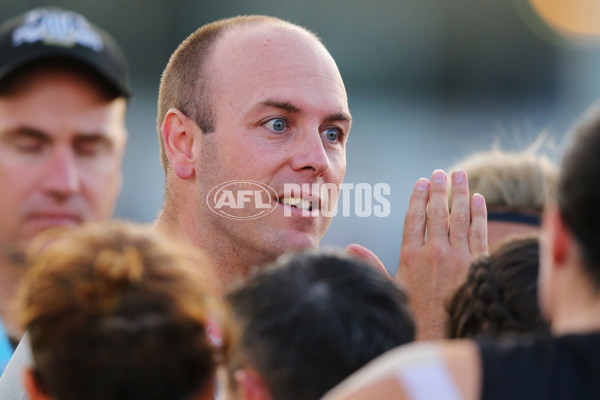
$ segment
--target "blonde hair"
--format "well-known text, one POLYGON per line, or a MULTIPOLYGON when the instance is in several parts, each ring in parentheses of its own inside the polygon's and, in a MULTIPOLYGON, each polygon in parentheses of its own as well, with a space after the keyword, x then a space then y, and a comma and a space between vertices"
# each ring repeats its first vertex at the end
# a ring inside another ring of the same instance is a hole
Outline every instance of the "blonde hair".
POLYGON ((536 214, 540 216, 548 200, 555 198, 558 178, 558 168, 547 156, 537 153, 541 143, 539 139, 522 152, 509 152, 497 148, 487 151, 475 153, 460 161, 452 167, 451 171, 462 169, 467 173, 470 194, 479 193, 483 195, 489 210, 536 214))

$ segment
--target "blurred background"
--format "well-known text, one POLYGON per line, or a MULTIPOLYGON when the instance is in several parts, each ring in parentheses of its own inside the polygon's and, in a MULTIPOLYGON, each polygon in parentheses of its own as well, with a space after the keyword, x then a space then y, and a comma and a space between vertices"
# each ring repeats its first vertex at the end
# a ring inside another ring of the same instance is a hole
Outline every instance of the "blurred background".
POLYGON ((600 96, 600 4, 597 0, 367 0, 105 0, 101 1, 67 0, 0 0, 0 19, 5 19, 34 7, 53 5, 78 11, 114 36, 129 56, 133 96, 128 113, 129 145, 124 164, 124 185, 117 209, 117 217, 151 223, 162 205, 163 173, 159 164, 155 122, 159 79, 170 55, 182 40, 201 25, 216 19, 243 14, 269 14, 305 26, 319 34, 337 62, 347 88, 354 123, 348 144, 346 183, 389 183, 391 212, 388 217, 335 217, 324 239, 323 244, 344 246, 350 243, 359 243, 375 251, 393 274, 397 268, 404 214, 414 182, 421 176, 428 177, 435 168, 447 168, 470 152, 489 149, 494 143, 507 150, 524 148, 544 131, 553 145, 545 146, 550 156, 557 159, 559 147, 571 122, 600 96))

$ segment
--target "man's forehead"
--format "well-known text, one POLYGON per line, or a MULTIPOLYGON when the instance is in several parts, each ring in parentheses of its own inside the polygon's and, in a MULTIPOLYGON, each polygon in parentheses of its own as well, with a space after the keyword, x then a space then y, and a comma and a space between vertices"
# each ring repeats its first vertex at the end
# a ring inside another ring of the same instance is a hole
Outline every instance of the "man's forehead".
MULTIPOLYGON (((335 62, 320 41, 311 33, 292 25, 278 24, 270 22, 264 22, 250 25, 244 25, 232 28, 223 34, 221 38, 216 42, 211 55, 212 66, 221 72, 223 66, 228 65, 235 60, 234 69, 241 70, 258 66, 257 64, 268 66, 269 62, 274 64, 293 58, 292 56, 302 54, 306 56, 310 55, 312 60, 317 57, 317 61, 330 63, 336 69, 335 62)), ((311 61, 306 58, 306 62, 311 61)))
POLYGON ((237 26, 233 26, 225 31, 217 43, 225 44, 229 43, 246 48, 248 41, 258 47, 262 46, 267 42, 278 40, 290 42, 299 41, 313 41, 320 44, 319 40, 309 32, 300 27, 295 26, 284 22, 262 21, 260 22, 250 23, 237 26))
MULTIPOLYGON (((126 140, 127 132, 125 124, 126 108, 126 99, 118 98, 111 101, 104 101, 92 106, 88 105, 72 109, 76 97, 60 105, 61 99, 55 99, 55 104, 47 105, 47 96, 33 97, 39 94, 34 89, 29 96, 24 92, 17 96, 0 96, 0 135, 8 135, 12 136, 35 133, 35 136, 44 137, 48 140, 65 140, 69 141, 86 137, 103 137, 120 142, 126 140)), ((80 98, 82 105, 86 101, 80 98)))
POLYGON ((223 36, 212 51, 209 73, 215 96, 229 98, 228 92, 235 97, 235 102, 250 103, 256 104, 270 97, 297 103, 293 97, 307 99, 314 96, 317 92, 322 95, 328 91, 334 97, 337 104, 331 112, 348 112, 347 99, 344 85, 334 60, 325 48, 312 34, 294 26, 263 25, 239 27, 223 36))
POLYGON ((6 76, 0 82, 0 96, 5 96, 18 95, 30 91, 37 91, 39 86, 48 82, 58 85, 68 83, 78 82, 79 85, 86 87, 89 91, 93 91, 98 97, 103 99, 108 102, 120 97, 120 96, 105 78, 100 77, 98 73, 86 66, 78 62, 56 58, 51 58, 42 60, 35 61, 25 65, 6 76))

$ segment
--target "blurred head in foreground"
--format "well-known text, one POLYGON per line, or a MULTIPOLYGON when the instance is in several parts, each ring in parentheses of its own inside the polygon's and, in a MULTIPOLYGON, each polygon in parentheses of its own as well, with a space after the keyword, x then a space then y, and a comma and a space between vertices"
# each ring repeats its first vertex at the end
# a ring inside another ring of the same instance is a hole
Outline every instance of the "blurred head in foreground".
POLYGON ((219 354, 228 342, 226 325, 220 338, 221 349, 216 344, 216 340, 207 333, 223 316, 205 289, 204 259, 189 249, 178 246, 155 234, 123 223, 92 226, 70 231, 34 255, 21 289, 22 322, 30 335, 34 364, 25 374, 25 385, 32 399, 88 400, 127 399, 212 399, 213 376, 219 354))
POLYGON ((233 290, 227 297, 241 330, 239 343, 233 356, 228 363, 229 393, 233 399, 316 400, 338 383, 377 356, 391 349, 414 339, 415 327, 404 293, 389 279, 365 264, 340 253, 309 251, 280 257, 276 263, 256 273, 244 285, 233 290))

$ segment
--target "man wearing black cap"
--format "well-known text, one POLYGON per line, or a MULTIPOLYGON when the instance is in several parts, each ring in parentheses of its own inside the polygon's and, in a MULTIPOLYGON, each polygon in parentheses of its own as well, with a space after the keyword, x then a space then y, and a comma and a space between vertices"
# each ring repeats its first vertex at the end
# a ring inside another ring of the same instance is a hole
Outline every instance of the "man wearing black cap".
MULTIPOLYGON (((7 337, 15 344, 21 335, 15 316, 13 298, 22 273, 18 265, 26 248, 37 234, 50 228, 74 226, 90 221, 109 219, 112 214, 121 183, 121 163, 126 141, 125 117, 126 99, 129 95, 126 59, 114 40, 79 14, 55 8, 33 10, 4 23, 0 28, 0 327, 0 349, 6 349, 7 337)), ((7 360, 0 360, 1 373, 7 360)))

